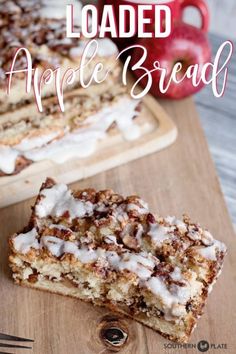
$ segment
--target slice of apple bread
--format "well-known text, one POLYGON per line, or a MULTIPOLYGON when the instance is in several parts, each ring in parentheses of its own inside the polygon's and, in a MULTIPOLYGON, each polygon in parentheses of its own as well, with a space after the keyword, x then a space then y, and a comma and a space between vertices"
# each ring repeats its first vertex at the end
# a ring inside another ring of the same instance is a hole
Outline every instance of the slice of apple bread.
POLYGON ((34 206, 29 224, 26 229, 10 238, 10 263, 16 283, 34 288, 74 297, 100 305, 122 313, 152 328, 171 340, 182 342, 187 341, 197 322, 197 318, 201 315, 209 292, 221 269, 226 251, 225 245, 214 239, 210 233, 184 216, 183 221, 178 220, 174 217, 156 217, 150 212, 146 203, 138 196, 123 197, 110 190, 96 192, 92 189, 72 191, 64 184, 57 184, 48 178, 41 189, 34 206))

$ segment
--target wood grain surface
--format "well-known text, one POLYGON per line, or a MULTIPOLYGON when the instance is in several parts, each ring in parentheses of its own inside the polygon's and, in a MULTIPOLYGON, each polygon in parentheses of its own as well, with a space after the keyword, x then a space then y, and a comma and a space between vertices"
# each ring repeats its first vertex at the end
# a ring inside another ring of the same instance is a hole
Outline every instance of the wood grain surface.
MULTIPOLYGON (((191 217, 210 229, 216 238, 223 240, 227 245, 229 250, 223 271, 210 297, 204 315, 200 320, 198 326, 191 339, 191 343, 195 345, 201 340, 206 340, 211 344, 226 344, 228 349, 209 350, 208 353, 220 353, 234 354, 236 350, 235 330, 236 326, 236 307, 235 303, 236 293, 236 245, 232 227, 221 192, 216 173, 207 146, 192 100, 186 100, 177 103, 161 102, 174 118, 179 130, 179 136, 176 143, 167 149, 100 174, 75 184, 74 187, 94 187, 98 189, 111 188, 118 192, 126 195, 136 193, 142 196, 149 204, 152 210, 164 215, 175 215, 179 217, 186 211, 191 217)), ((22 228, 29 220, 31 200, 1 210, 0 215, 1 234, 0 243, 1 254, 0 259, 0 312, 1 316, 0 331, 6 333, 35 339, 33 354, 107 354, 117 352, 123 354, 198 353, 197 349, 170 348, 166 350, 164 346, 171 343, 155 332, 131 320, 125 319, 110 313, 106 310, 72 299, 19 287, 12 283, 7 263, 7 239, 9 235, 22 228), (116 326, 129 335, 123 346, 119 347, 111 347, 104 340, 104 334, 107 329, 116 326)), ((25 354, 24 350, 16 353, 25 354)))
POLYGON ((135 120, 136 124, 140 127, 140 136, 138 139, 131 141, 124 140, 120 131, 115 128, 110 130, 105 139, 99 141, 97 149, 95 153, 87 158, 83 159, 73 159, 69 160, 63 164, 56 164, 50 161, 43 161, 34 163, 19 174, 14 176, 0 177, 0 207, 10 205, 27 199, 36 195, 43 180, 48 176, 56 178, 59 182, 66 183, 71 183, 128 162, 133 160, 161 150, 174 142, 177 136, 177 130, 175 125, 171 119, 165 111, 152 96, 146 95, 142 101, 141 112, 135 120))

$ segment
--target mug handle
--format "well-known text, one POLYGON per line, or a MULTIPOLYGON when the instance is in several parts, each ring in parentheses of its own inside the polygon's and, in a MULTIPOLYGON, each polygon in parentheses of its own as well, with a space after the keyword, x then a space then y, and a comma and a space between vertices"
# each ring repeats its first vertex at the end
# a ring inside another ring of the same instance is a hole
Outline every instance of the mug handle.
POLYGON ((207 32, 209 28, 209 10, 207 5, 204 0, 183 0, 180 5, 181 9, 181 15, 182 15, 185 8, 191 6, 197 8, 200 13, 202 22, 201 27, 201 29, 205 32, 207 32))

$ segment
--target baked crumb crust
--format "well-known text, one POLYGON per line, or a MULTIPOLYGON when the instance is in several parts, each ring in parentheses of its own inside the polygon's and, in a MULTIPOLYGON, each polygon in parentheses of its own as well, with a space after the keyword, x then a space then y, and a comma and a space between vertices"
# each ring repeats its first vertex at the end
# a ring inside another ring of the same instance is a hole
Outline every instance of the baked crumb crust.
POLYGON ((215 240, 211 234, 185 216, 180 221, 173 217, 157 217, 150 212, 147 204, 137 196, 124 197, 109 190, 97 192, 93 189, 70 191, 67 186, 58 184, 48 178, 41 189, 34 206, 29 224, 22 232, 12 236, 9 241, 11 252, 9 259, 15 282, 22 285, 75 297, 125 314, 156 330, 167 338, 180 342, 186 342, 194 329, 198 318, 202 313, 208 295, 221 270, 226 250, 225 244, 215 240))

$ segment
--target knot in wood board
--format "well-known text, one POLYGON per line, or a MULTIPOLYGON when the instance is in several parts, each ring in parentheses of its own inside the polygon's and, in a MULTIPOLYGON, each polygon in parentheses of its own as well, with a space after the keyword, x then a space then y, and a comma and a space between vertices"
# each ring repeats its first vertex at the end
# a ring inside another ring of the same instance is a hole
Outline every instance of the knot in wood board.
POLYGON ((123 322, 118 318, 111 316, 105 316, 101 322, 100 325, 100 338, 104 344, 110 348, 111 349, 116 349, 116 351, 122 348, 126 344, 128 337, 128 331, 126 327, 123 322))

